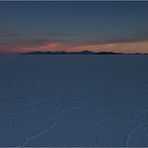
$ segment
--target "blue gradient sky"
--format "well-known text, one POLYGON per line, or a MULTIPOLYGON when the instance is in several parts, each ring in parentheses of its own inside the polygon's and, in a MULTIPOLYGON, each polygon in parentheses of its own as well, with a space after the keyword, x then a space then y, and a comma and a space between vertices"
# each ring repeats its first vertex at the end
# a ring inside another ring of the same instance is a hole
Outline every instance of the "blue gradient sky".
POLYGON ((148 1, 142 2, 138 1, 132 2, 125 1, 103 2, 99 1, 89 2, 78 1, 72 2, 53 2, 49 1, 39 2, 4 2, 0 1, 0 53, 16 53, 40 50, 45 51, 65 50, 68 51, 79 51, 83 50, 102 51, 126 52, 130 53, 139 52, 148 52, 148 1))

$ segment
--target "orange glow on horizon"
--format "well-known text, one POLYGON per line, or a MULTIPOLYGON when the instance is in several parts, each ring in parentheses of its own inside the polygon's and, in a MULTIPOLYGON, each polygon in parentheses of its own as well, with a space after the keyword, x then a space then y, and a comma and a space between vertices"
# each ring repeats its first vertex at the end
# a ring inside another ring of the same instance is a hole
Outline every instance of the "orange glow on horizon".
POLYGON ((115 43, 97 44, 92 44, 74 45, 68 44, 60 42, 51 42, 41 45, 36 46, 20 47, 16 46, 12 47, 12 45, 10 48, 6 46, 0 47, 2 48, 9 53, 9 52, 14 53, 21 53, 37 51, 79 51, 88 50, 96 52, 104 52, 102 51, 109 52, 114 52, 131 53, 148 53, 148 41, 137 41, 135 42, 131 42, 119 43, 115 43))

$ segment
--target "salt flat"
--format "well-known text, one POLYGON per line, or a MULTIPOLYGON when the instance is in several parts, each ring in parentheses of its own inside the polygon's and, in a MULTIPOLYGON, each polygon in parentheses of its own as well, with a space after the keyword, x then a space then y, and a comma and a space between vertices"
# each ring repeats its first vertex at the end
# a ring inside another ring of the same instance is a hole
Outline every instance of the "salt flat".
POLYGON ((34 146, 40 146, 38 147, 49 146, 53 147, 58 146, 90 146, 88 147, 95 146, 119 146, 117 147, 126 146, 148 146, 148 63, 148 56, 144 55, 88 55, 74 56, 70 55, 66 56, 62 55, 54 56, 41 56, 18 55, 14 56, 0 56, 0 146, 11 146, 15 147, 34 146))

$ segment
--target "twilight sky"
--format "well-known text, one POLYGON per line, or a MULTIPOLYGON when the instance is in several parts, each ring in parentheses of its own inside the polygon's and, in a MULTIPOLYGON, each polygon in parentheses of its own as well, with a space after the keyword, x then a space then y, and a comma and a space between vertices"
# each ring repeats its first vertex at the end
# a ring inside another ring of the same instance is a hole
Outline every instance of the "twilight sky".
POLYGON ((142 1, 144 2, 136 1, 131 2, 127 1, 117 1, 111 2, 103 1, 105 2, 97 1, 92 2, 90 1, 78 1, 72 2, 68 1, 62 2, 55 1, 33 2, 18 1, 14 2, 8 1, 0 1, 0 53, 19 53, 33 51, 59 51, 63 50, 68 51, 74 51, 89 50, 98 52, 103 51, 124 52, 133 53, 137 52, 144 53, 148 53, 148 1, 142 1))

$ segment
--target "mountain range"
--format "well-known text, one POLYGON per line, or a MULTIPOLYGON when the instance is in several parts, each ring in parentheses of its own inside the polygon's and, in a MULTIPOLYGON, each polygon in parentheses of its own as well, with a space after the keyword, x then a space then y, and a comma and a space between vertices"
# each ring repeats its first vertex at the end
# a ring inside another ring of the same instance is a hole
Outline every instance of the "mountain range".
POLYGON ((84 51, 77 52, 73 52, 59 51, 52 51, 54 52, 48 51, 37 51, 24 53, 21 55, 120 55, 125 53, 108 52, 93 52, 88 50, 84 50, 84 51))

